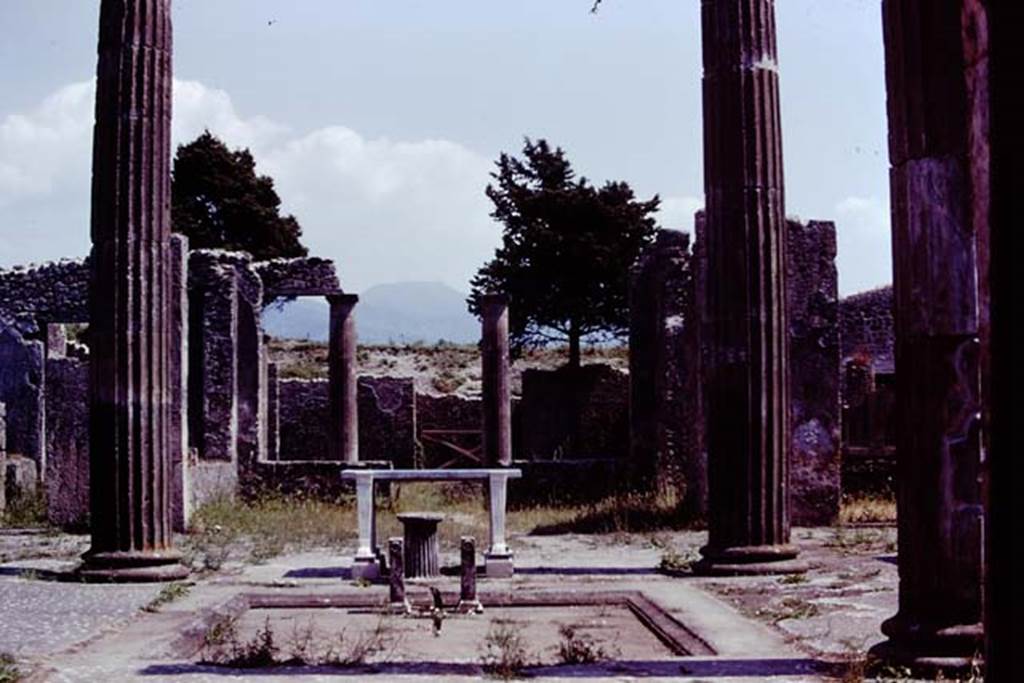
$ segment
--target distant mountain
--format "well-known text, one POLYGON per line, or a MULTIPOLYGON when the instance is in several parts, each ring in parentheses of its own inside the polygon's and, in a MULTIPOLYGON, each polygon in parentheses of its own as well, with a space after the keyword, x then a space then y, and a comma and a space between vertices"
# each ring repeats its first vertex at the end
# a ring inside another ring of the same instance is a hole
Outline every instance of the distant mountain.
MULTIPOLYGON (((433 343, 442 340, 458 343, 471 343, 479 340, 480 330, 478 319, 468 313, 465 301, 467 295, 439 282, 402 282, 378 285, 360 294, 360 301, 356 308, 356 323, 360 342, 375 344, 392 342, 401 343, 420 342, 433 343)), ((326 341, 328 332, 328 306, 324 299, 316 297, 298 299, 287 304, 281 309, 271 308, 264 313, 263 319, 265 331, 274 337, 326 341)))

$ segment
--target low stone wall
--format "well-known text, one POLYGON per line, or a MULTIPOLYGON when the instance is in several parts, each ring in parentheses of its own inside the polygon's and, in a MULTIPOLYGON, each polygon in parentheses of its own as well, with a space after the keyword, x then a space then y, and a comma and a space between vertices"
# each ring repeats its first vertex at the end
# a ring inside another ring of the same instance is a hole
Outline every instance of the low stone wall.
MULTIPOLYGON (((412 378, 394 378, 360 377, 358 381, 359 429, 359 451, 361 460, 381 460, 394 463, 394 467, 413 467, 418 460, 416 437, 417 412, 412 378)), ((329 461, 328 442, 328 380, 283 379, 278 381, 277 436, 279 447, 275 461, 329 461)))
POLYGON ((522 478, 509 480, 509 504, 520 506, 534 504, 563 503, 577 504, 596 501, 611 495, 628 491, 632 488, 628 458, 586 459, 555 461, 514 461, 513 466, 522 470, 522 478))
POLYGON ((879 372, 893 372, 895 366, 894 355, 895 333, 893 313, 893 291, 891 286, 886 286, 845 297, 839 301, 839 318, 841 349, 841 358, 843 364, 857 356, 870 361, 875 370, 879 372))
POLYGON ((89 516, 89 483, 90 479, 89 442, 88 362, 71 358, 49 358, 46 363, 46 460, 45 483, 48 517, 51 524, 66 528, 86 528, 89 516))

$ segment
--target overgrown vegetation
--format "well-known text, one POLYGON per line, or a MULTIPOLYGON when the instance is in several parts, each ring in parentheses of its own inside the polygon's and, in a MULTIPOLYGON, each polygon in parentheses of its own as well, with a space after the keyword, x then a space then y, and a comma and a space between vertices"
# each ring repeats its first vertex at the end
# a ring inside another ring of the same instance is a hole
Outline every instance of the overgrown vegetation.
POLYGON ((487 634, 484 639, 481 655, 481 663, 485 672, 490 676, 506 680, 522 677, 531 662, 531 657, 526 645, 522 624, 509 619, 495 619, 491 623, 487 634))
MULTIPOLYGON (((333 500, 322 500, 309 496, 287 496, 280 493, 267 493, 247 500, 224 496, 211 500, 194 513, 189 536, 184 545, 190 565, 201 571, 217 571, 229 562, 263 562, 287 551, 340 546, 353 539, 357 527, 354 500, 348 496, 333 500)), ((508 517, 508 528, 511 533, 535 534, 582 533, 623 533, 655 531, 683 527, 672 501, 655 494, 616 494, 590 504, 556 504, 511 506, 508 517)), ((481 483, 410 483, 391 486, 391 497, 378 502, 378 537, 402 536, 402 529, 396 514, 417 510, 443 510, 447 516, 445 523, 439 527, 439 541, 444 548, 457 548, 462 536, 487 537, 488 521, 481 483)))
POLYGON ((202 663, 241 669, 266 668, 288 665, 295 666, 324 666, 349 667, 365 665, 371 657, 392 652, 399 642, 389 616, 382 614, 372 629, 352 634, 344 629, 337 633, 320 633, 312 619, 304 625, 296 625, 283 647, 268 617, 249 639, 241 637, 238 616, 225 616, 213 622, 204 634, 198 655, 202 663))
POLYGON ((890 495, 870 494, 855 496, 844 496, 841 504, 839 520, 840 524, 896 523, 897 508, 895 497, 890 495))
POLYGON ((6 507, 0 514, 0 527, 7 528, 36 528, 47 527, 49 524, 47 516, 47 502, 44 494, 40 491, 30 494, 16 496, 6 502, 6 507))
POLYGON ((174 582, 164 586, 155 598, 142 608, 148 612, 157 612, 164 606, 187 596, 191 590, 192 584, 184 582, 174 582))
POLYGON ((15 683, 23 680, 24 675, 13 656, 8 653, 0 653, 0 683, 15 683))
POLYGON ((186 550, 191 564, 201 570, 216 571, 230 560, 262 562, 281 554, 287 549, 335 546, 353 537, 355 526, 355 508, 350 500, 326 501, 312 497, 267 493, 250 500, 237 499, 226 495, 213 499, 197 510, 192 519, 186 550))
POLYGON ((662 572, 669 575, 679 575, 692 573, 693 566, 699 559, 699 555, 691 549, 681 552, 673 548, 666 548, 663 552, 659 562, 658 569, 662 572))
POLYGON ((560 640, 558 646, 558 654, 560 662, 564 664, 589 664, 608 660, 613 658, 612 654, 601 645, 591 636, 579 632, 575 626, 568 624, 562 624, 559 629, 560 640))

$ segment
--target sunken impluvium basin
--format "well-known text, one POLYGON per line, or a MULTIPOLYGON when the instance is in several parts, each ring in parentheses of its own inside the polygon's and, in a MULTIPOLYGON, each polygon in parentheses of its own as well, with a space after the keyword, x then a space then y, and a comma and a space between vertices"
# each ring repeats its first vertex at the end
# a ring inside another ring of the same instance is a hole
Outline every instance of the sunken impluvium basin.
POLYGON ((640 591, 605 591, 581 593, 569 591, 520 591, 478 595, 485 610, 480 614, 459 614, 454 609, 459 596, 444 594, 445 611, 434 610, 429 592, 410 594, 414 614, 393 614, 377 594, 302 595, 246 594, 238 596, 190 635, 200 661, 231 666, 272 666, 288 664, 368 665, 409 664, 420 666, 479 663, 511 656, 527 666, 592 663, 599 661, 668 661, 678 657, 715 654, 713 648, 640 591))

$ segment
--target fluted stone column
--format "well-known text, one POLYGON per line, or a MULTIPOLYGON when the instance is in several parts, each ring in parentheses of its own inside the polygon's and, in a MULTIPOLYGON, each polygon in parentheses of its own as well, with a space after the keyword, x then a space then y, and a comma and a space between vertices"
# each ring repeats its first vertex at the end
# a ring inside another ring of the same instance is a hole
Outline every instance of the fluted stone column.
POLYGON ((123 581, 169 580, 183 577, 188 573, 171 547, 170 402, 168 392, 170 320, 169 284, 171 80, 171 0, 103 0, 101 7, 92 186, 92 242, 90 397, 91 515, 92 543, 80 572, 83 579, 123 581))
POLYGON ((789 448, 783 173, 773 0, 704 0, 702 4, 704 73, 705 166, 707 261, 706 299, 710 355, 705 378, 707 386, 709 509, 709 541, 698 569, 706 573, 729 574, 788 572, 804 568, 791 561, 798 553, 790 541, 786 452, 789 448))
POLYGON ((502 294, 488 294, 481 297, 482 331, 483 450, 485 462, 490 466, 510 466, 512 462, 511 427, 511 390, 510 386, 508 297, 502 294))
POLYGON ((976 226, 970 210, 972 182, 968 153, 969 128, 960 6, 929 0, 886 0, 883 5, 891 171, 896 363, 898 552, 900 581, 898 613, 881 626, 889 641, 874 650, 876 655, 918 669, 942 669, 948 673, 969 665, 969 658, 982 648, 981 608, 980 387, 976 261, 976 226))
POLYGON ((354 311, 359 296, 352 294, 332 294, 327 296, 330 308, 329 349, 328 356, 329 374, 328 387, 329 399, 330 459, 355 464, 359 459, 358 434, 357 367, 357 338, 354 311))
POLYGON ((1021 675, 1017 650, 1024 609, 1020 596, 1020 582, 1024 569, 1019 544, 1024 532, 1024 519, 1018 498, 1022 489, 1021 454, 1024 450, 1020 393, 1020 361, 1024 340, 1021 335, 1019 285, 1020 198, 1024 195, 1024 141, 1021 136, 1020 75, 1019 65, 1024 61, 1024 46, 1019 29, 1024 8, 1021 3, 988 3, 989 33, 985 56, 991 67, 990 91, 983 98, 991 107, 990 131, 983 131, 990 142, 991 155, 991 219, 988 248, 992 260, 984 279, 990 303, 990 382, 988 386, 989 438, 987 445, 988 497, 986 512, 986 552, 985 613, 986 650, 985 675, 987 681, 1013 681, 1021 675))

